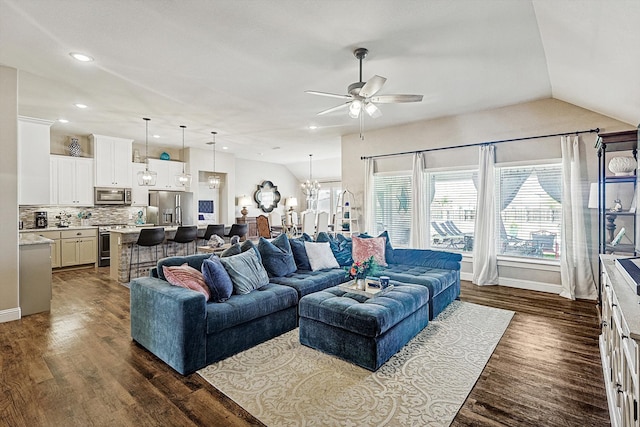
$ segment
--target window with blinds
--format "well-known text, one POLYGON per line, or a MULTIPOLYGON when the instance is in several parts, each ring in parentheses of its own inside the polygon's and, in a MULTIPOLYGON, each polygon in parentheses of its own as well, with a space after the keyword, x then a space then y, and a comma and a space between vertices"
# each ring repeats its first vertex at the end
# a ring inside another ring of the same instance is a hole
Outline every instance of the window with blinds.
POLYGON ((435 248, 465 251, 473 251, 473 238, 476 210, 477 192, 474 182, 474 176, 478 173, 472 169, 465 171, 454 171, 429 173, 428 180, 429 213, 431 234, 431 246, 435 248))
POLYGON ((376 222, 375 230, 368 230, 376 235, 387 229, 393 247, 408 247, 409 243, 411 223, 411 195, 412 187, 410 174, 390 176, 378 175, 374 176, 374 217, 376 222))
POLYGON ((561 177, 562 169, 561 164, 550 164, 537 166, 503 167, 497 168, 496 194, 499 195, 497 224, 498 254, 527 257, 559 259, 561 216, 561 198, 562 184, 561 177))

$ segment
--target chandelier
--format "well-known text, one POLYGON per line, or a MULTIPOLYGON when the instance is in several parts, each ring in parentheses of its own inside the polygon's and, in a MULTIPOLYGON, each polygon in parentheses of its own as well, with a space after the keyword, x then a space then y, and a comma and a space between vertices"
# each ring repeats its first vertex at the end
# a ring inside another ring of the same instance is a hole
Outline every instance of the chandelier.
POLYGON ((317 180, 313 180, 312 175, 312 158, 313 154, 309 154, 309 179, 305 181, 305 182, 301 184, 301 190, 305 195, 307 200, 315 199, 318 195, 318 190, 320 189, 320 185, 317 180))
POLYGON ((221 178, 215 174, 216 166, 216 157, 215 136, 218 132, 212 132, 213 138, 212 142, 206 144, 213 145, 213 174, 208 177, 208 184, 210 189, 216 189, 220 188, 221 182, 221 178))
POLYGON ((155 186, 157 179, 157 172, 151 171, 149 170, 148 147, 148 122, 151 120, 148 118, 144 118, 146 126, 145 137, 145 170, 137 172, 138 184, 141 186, 155 186))
MULTIPOLYGON (((183 160, 182 167, 182 173, 176 176, 176 185, 180 187, 189 187, 191 184, 191 179, 192 179, 191 175, 186 173, 185 168, 185 163, 183 160)), ((182 156, 184 161, 185 145, 185 139, 184 135, 186 127, 185 125, 181 125, 182 131, 182 156)))

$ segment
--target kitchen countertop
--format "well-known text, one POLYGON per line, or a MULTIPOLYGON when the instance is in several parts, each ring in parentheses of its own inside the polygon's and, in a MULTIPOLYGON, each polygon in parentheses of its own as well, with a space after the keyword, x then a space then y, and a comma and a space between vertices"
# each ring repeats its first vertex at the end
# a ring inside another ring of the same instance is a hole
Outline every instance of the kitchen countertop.
POLYGON ((53 227, 39 228, 27 229, 19 230, 20 233, 41 232, 50 231, 62 231, 66 230, 87 229, 96 229, 100 227, 96 226, 71 226, 69 227, 53 227))
POLYGON ((37 235, 29 233, 24 234, 20 234, 20 238, 19 243, 20 246, 27 245, 50 244, 55 242, 50 239, 37 235))

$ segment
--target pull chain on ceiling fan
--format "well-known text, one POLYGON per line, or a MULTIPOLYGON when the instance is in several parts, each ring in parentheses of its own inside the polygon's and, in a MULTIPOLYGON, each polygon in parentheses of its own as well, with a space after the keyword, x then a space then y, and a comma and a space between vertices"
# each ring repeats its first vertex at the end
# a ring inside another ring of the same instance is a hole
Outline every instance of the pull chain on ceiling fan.
POLYGON ((347 90, 348 94, 344 95, 325 92, 313 91, 305 91, 306 93, 323 96, 350 100, 342 104, 319 112, 318 115, 324 115, 336 111, 348 108, 350 118, 360 118, 360 138, 364 139, 363 131, 364 121, 364 117, 363 110, 372 118, 380 117, 382 113, 376 104, 418 102, 422 102, 423 95, 382 95, 374 96, 383 86, 387 79, 381 76, 375 75, 366 82, 362 82, 362 63, 369 51, 365 48, 358 48, 354 51, 354 55, 359 61, 359 81, 349 85, 347 90))

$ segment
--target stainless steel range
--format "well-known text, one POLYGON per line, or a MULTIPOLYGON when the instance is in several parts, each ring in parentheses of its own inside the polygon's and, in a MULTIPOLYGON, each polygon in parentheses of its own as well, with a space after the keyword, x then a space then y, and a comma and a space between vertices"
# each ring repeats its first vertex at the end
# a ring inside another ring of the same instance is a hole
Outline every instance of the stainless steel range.
POLYGON ((126 224, 102 224, 98 225, 99 229, 99 256, 98 265, 102 267, 103 266, 110 266, 110 231, 116 229, 120 229, 128 227, 126 224))

